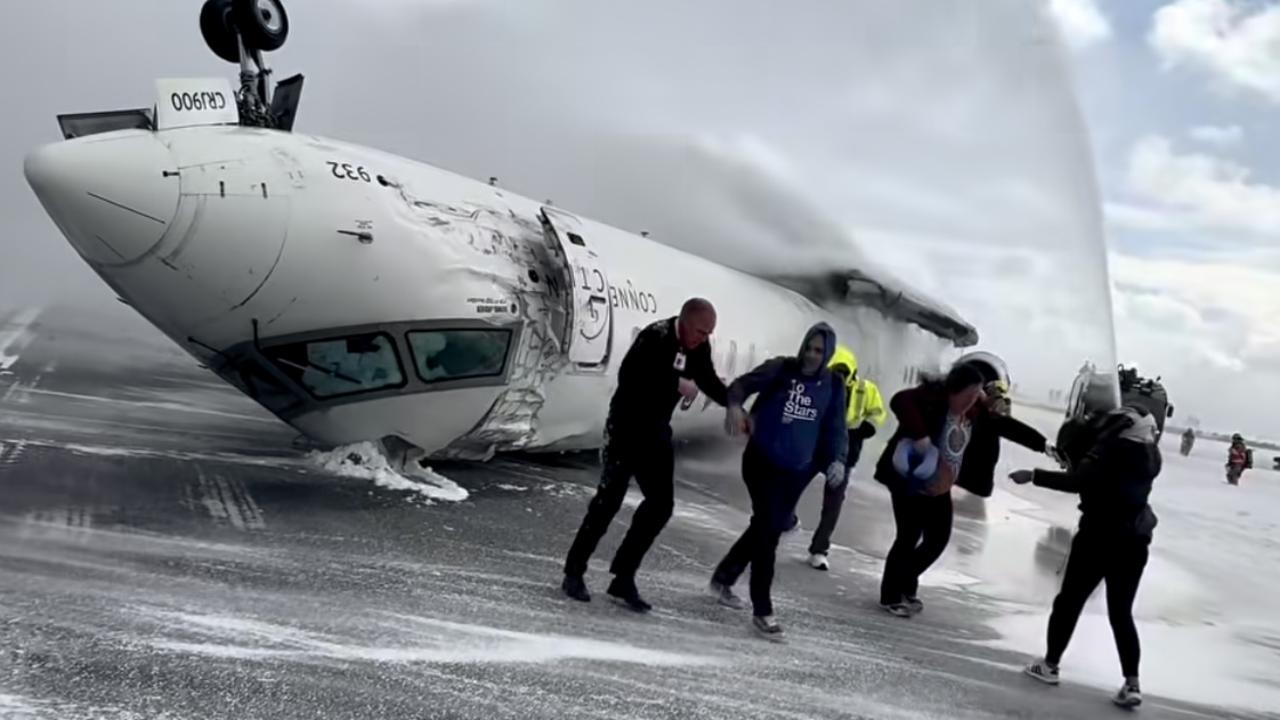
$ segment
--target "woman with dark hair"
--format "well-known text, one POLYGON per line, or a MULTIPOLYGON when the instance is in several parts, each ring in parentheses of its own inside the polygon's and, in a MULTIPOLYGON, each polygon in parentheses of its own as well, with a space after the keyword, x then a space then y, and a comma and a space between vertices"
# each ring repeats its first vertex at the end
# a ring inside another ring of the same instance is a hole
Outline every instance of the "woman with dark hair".
POLYGON ((875 478, 891 490, 897 537, 886 558, 880 594, 880 606, 898 617, 909 617, 924 609, 918 595, 919 576, 939 558, 949 543, 953 517, 951 490, 957 483, 983 497, 991 494, 1000 437, 1012 439, 1040 453, 1048 447, 1043 435, 1001 411, 1002 406, 983 392, 990 382, 977 363, 962 362, 955 365, 943 381, 932 379, 896 394, 889 404, 900 425, 877 463, 875 478))
POLYGON ((899 427, 877 463, 876 479, 890 487, 897 537, 886 558, 881 588, 880 605, 892 614, 906 617, 918 611, 918 578, 943 552, 949 540, 952 520, 951 488, 957 479, 972 432, 971 410, 982 398, 983 377, 972 365, 962 364, 954 367, 943 382, 930 380, 917 387, 899 392, 891 399, 890 408, 899 421, 899 427))

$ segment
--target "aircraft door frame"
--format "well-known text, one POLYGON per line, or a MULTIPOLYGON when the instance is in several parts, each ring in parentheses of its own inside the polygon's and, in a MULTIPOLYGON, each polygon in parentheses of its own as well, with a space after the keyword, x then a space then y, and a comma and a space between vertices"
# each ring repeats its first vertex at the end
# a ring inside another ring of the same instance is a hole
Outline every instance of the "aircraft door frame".
POLYGON ((568 298, 568 359, 577 365, 590 367, 604 365, 608 360, 612 343, 613 321, 609 279, 597 255, 587 246, 582 223, 576 216, 556 208, 542 206, 540 219, 547 234, 555 240, 564 260, 564 270, 573 289, 568 298))

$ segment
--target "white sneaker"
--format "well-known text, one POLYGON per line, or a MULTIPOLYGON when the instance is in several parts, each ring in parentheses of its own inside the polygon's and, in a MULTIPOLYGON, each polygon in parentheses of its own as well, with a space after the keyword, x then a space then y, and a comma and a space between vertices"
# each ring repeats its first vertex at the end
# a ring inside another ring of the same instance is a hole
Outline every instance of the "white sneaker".
POLYGON ((1135 682, 1126 681, 1117 693, 1112 700, 1114 704, 1120 707, 1130 709, 1140 706, 1142 702, 1142 697, 1139 685, 1135 682))
POLYGON ((810 555, 808 563, 811 567, 817 570, 825 571, 829 570, 829 564, 827 555, 824 553, 815 553, 810 555))
POLYGON ((783 640, 784 636, 783 629, 772 614, 767 616, 753 616, 752 623, 753 627, 759 634, 772 641, 779 642, 783 640))
POLYGON ((899 601, 892 603, 880 603, 879 606, 889 613, 897 617, 908 618, 912 615, 910 608, 904 601, 899 601))
POLYGON ((1049 685, 1060 685, 1060 680, 1058 667, 1050 665, 1046 660, 1039 660, 1028 665, 1024 669, 1024 674, 1049 685))

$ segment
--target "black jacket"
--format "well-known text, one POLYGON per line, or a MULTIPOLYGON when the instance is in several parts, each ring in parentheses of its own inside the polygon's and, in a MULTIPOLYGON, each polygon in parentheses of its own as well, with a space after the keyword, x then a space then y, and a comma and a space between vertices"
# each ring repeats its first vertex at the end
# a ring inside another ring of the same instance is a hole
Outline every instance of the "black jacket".
POLYGON ((1036 452, 1043 453, 1046 448, 1046 439, 1039 431, 1011 417, 987 412, 984 407, 974 418, 970 442, 965 454, 956 484, 968 491, 982 497, 990 497, 994 488, 994 476, 1000 453, 1000 438, 1006 439, 1036 452))
POLYGON ((679 400, 678 381, 681 377, 692 379, 703 393, 722 406, 726 403, 727 389, 714 370, 709 341, 690 351, 683 351, 678 342, 674 317, 652 323, 640 332, 624 357, 618 372, 618 384, 610 403, 609 422, 612 427, 631 430, 669 430, 671 416, 679 400))
POLYGON ((1153 484, 1162 467, 1162 458, 1156 445, 1114 437, 1102 440, 1069 472, 1038 470, 1034 471, 1033 482, 1039 486, 1080 495, 1080 531, 1103 534, 1109 537, 1150 539, 1157 520, 1148 503, 1153 484))
MULTIPOLYGON (((1037 452, 1045 452, 1046 438, 1035 429, 1009 416, 990 413, 985 406, 977 405, 971 412, 972 432, 955 484, 981 497, 990 497, 994 487, 994 471, 999 458, 999 439, 1005 438, 1037 452)), ((942 430, 948 410, 946 392, 940 383, 930 383, 896 393, 890 401, 890 408, 900 423, 877 463, 875 478, 893 490, 901 487, 902 479, 893 467, 892 458, 898 443, 901 439, 937 438, 942 430)))

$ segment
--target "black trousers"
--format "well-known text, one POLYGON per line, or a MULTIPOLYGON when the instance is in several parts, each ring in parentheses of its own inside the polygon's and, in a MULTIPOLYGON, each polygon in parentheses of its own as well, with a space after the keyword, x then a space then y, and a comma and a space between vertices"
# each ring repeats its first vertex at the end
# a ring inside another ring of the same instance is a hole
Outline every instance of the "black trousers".
POLYGON ((828 554, 832 535, 840 517, 842 506, 845 500, 849 481, 860 456, 864 440, 862 436, 850 430, 848 436, 848 452, 846 464, 846 473, 840 484, 834 488, 824 485, 822 506, 819 522, 813 534, 809 548, 809 554, 828 554))
POLYGON ((565 575, 580 576, 585 574, 589 560, 622 504, 632 476, 645 497, 634 513, 631 524, 613 559, 610 571, 619 578, 633 579, 644 556, 672 515, 674 500, 673 475, 673 455, 670 428, 640 430, 620 427, 611 422, 607 426, 601 479, 566 558, 565 575))
POLYGON ((952 527, 953 510, 950 492, 935 496, 930 496, 896 492, 892 496, 892 504, 897 531, 896 539, 886 558, 881 587, 881 604, 899 603, 904 597, 917 596, 919 576, 939 558, 948 544, 952 527))
POLYGON ((798 476, 776 467, 752 445, 748 445, 743 458, 743 476, 752 502, 752 515, 747 528, 720 562, 713 575, 713 581, 732 586, 749 566, 751 570, 749 589, 754 615, 761 617, 774 614, 770 591, 775 570, 776 550, 782 531, 794 516, 795 508, 810 478, 798 476))
POLYGON ((1132 608, 1149 553, 1149 537, 1111 537, 1085 530, 1078 533, 1073 541, 1060 592, 1055 599, 1048 625, 1046 659, 1053 664, 1058 663, 1070 640, 1086 601, 1100 583, 1105 580, 1108 614, 1125 678, 1138 676, 1140 657, 1140 644, 1132 613, 1132 608))

